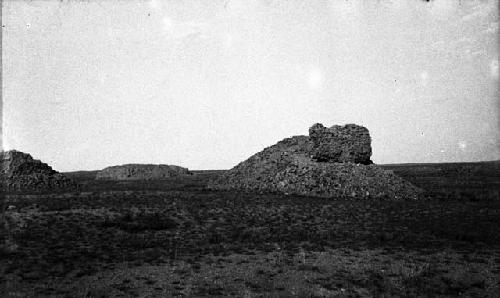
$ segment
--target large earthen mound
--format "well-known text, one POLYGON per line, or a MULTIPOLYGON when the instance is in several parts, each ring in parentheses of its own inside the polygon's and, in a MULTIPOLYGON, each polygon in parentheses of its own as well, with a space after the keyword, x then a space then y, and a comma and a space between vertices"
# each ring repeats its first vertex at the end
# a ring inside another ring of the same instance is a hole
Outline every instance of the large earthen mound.
POLYGON ((325 132, 319 125, 314 125, 310 131, 311 136, 297 136, 285 139, 252 156, 232 169, 224 173, 209 183, 209 188, 223 190, 238 190, 272 192, 278 192, 310 196, 344 198, 348 197, 361 198, 383 198, 398 199, 409 198, 414 199, 420 196, 421 190, 392 173, 385 170, 369 162, 371 153, 370 137, 367 129, 356 126, 346 126, 348 131, 353 128, 356 133, 346 137, 339 137, 345 144, 339 145, 335 143, 335 138, 339 139, 337 132, 332 132, 336 127, 325 132), (321 136, 315 135, 319 129, 328 136, 321 136), (358 134, 359 140, 352 136, 358 134), (329 148, 328 144, 335 148, 329 148))
POLYGON ((0 175, 1 185, 4 191, 43 191, 52 190, 71 189, 76 187, 76 183, 54 170, 47 164, 35 159, 29 154, 14 150, 9 151, 0 151, 1 165, 1 170, 0 175))
POLYGON ((177 176, 190 174, 189 170, 180 166, 159 164, 161 165, 147 164, 128 164, 124 165, 108 167, 98 172, 95 179, 102 180, 151 180, 164 179, 177 176))

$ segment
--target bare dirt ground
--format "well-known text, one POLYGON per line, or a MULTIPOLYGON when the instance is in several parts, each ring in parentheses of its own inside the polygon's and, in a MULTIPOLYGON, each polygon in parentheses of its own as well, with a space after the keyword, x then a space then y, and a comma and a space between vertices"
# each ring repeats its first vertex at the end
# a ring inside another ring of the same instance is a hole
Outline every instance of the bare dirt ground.
POLYGON ((91 180, 93 173, 69 173, 84 186, 79 192, 48 194, 6 194, 9 234, 3 236, 9 238, 13 246, 0 252, 0 297, 170 297, 174 296, 297 297, 408 297, 435 296, 500 297, 500 204, 497 165, 476 167, 459 165, 436 168, 431 166, 401 165, 386 167, 421 187, 427 187, 429 198, 421 201, 369 201, 341 200, 267 194, 207 191, 204 187, 207 180, 218 172, 199 172, 188 178, 146 182, 104 182, 91 180))

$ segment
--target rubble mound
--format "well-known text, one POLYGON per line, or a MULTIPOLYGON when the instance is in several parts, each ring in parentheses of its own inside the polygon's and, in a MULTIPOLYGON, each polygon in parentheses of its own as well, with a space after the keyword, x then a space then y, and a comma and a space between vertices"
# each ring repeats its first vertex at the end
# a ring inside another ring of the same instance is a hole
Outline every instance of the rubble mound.
POLYGON ((313 143, 312 158, 321 162, 349 162, 365 164, 369 164, 373 163, 370 159, 372 153, 371 144, 371 139, 367 128, 353 124, 348 124, 344 126, 335 125, 329 128, 325 127, 319 123, 312 126, 309 130, 310 139, 313 143))
POLYGON ((336 126, 327 130, 317 124, 310 128, 310 136, 295 136, 281 141, 252 156, 210 182, 208 188, 219 190, 237 190, 267 192, 278 192, 289 194, 323 197, 348 198, 365 198, 414 199, 419 197, 422 191, 393 173, 386 171, 374 164, 366 164, 371 154, 371 143, 368 130, 359 126, 349 125, 342 127, 336 126), (340 145, 333 143, 335 138, 339 139, 338 135, 344 144, 340 145), (335 148, 329 148, 328 144, 335 148), (347 162, 339 162, 347 159, 347 162), (359 139, 354 138, 358 135, 359 139))
POLYGON ((189 170, 180 166, 159 164, 160 165, 148 164, 126 164, 124 165, 108 167, 98 172, 95 179, 102 180, 152 180, 163 179, 177 176, 190 174, 189 170))
POLYGON ((44 191, 51 190, 72 189, 76 187, 76 183, 54 170, 47 164, 35 159, 29 154, 14 150, 9 151, 0 151, 1 165, 0 179, 4 191, 44 191))

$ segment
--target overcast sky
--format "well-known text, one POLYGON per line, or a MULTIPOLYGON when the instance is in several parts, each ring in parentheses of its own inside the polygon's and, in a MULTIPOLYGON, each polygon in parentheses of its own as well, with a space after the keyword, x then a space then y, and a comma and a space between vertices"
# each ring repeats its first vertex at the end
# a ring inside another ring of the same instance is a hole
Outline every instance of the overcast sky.
POLYGON ((185 166, 191 169, 220 169, 229 168, 264 148, 292 135, 306 134, 312 124, 319 122, 326 125, 354 123, 366 126, 371 132, 374 163, 470 161, 499 159, 498 1, 441 0, 429 1, 276 1, 270 0, 184 1, 19 1, 2 1, 3 144, 5 148, 24 151, 62 171, 99 169, 122 163, 164 163, 185 166))

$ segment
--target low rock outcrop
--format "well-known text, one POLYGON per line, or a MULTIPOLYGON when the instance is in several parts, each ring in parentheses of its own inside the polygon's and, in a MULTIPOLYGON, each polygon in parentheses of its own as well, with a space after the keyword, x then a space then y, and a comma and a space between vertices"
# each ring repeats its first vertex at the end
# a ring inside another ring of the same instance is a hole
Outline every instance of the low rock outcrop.
POLYGON ((163 179, 177 176, 190 174, 189 170, 180 166, 159 164, 161 165, 147 164, 125 164, 127 165, 114 166, 108 167, 98 172, 95 179, 102 180, 150 180, 163 179))
POLYGON ((237 190, 271 192, 278 192, 310 196, 344 198, 370 198, 411 199, 418 198, 421 194, 421 190, 392 173, 370 163, 371 149, 371 140, 367 129, 356 125, 336 126, 328 129, 317 123, 310 130, 310 136, 297 136, 285 139, 252 156, 217 178, 209 182, 209 188, 223 190, 237 190))
POLYGON ((35 159, 29 154, 14 150, 9 151, 0 151, 1 166, 0 177, 2 187, 4 191, 45 191, 52 190, 71 189, 77 187, 76 183, 54 170, 47 164, 35 159))

